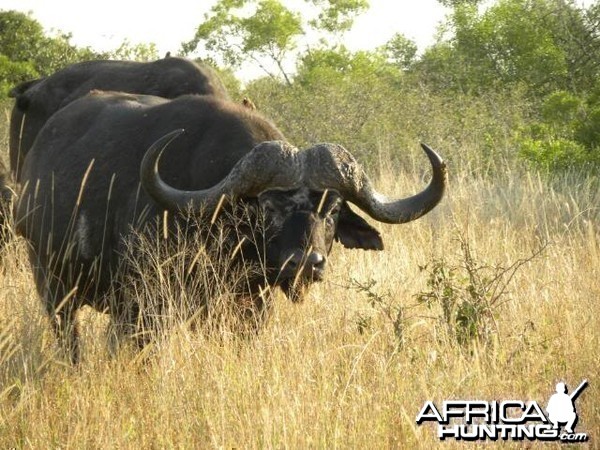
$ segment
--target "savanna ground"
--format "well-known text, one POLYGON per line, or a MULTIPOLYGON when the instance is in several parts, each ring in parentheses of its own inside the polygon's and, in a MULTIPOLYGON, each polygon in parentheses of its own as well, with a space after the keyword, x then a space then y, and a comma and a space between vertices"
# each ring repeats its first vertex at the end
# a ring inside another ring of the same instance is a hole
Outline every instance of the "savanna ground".
MULTIPOLYGON (((363 252, 334 248, 327 280, 313 288, 303 304, 291 304, 277 293, 270 319, 256 336, 242 338, 226 326, 208 331, 181 325, 156 342, 144 359, 126 347, 113 357, 107 350, 106 317, 87 309, 80 317, 84 334, 84 359, 78 367, 69 366, 59 351, 35 290, 23 240, 15 240, 0 257, 0 448, 441 448, 432 425, 416 426, 415 418, 425 401, 453 399, 508 399, 537 400, 544 408, 558 381, 563 380, 572 388, 585 378, 591 383, 576 403, 580 419, 576 429, 592 436, 586 446, 597 447, 600 434, 599 370, 600 365, 599 190, 595 177, 573 173, 548 179, 513 163, 491 168, 473 156, 491 146, 466 136, 479 134, 472 121, 460 129, 433 103, 425 103, 413 116, 413 122, 429 121, 426 137, 450 161, 450 188, 442 204, 423 219, 403 226, 376 225, 384 235, 385 252, 363 252)), ((377 185, 385 193, 407 195, 423 187, 430 173, 412 135, 405 136, 410 145, 381 133, 370 173, 380 175, 377 185), (401 151, 407 154, 400 162, 389 156, 401 151)), ((406 117, 411 105, 396 110, 399 123, 412 123, 406 117)), ((482 444, 447 442, 442 447, 477 447, 482 444)), ((494 447, 522 448, 523 443, 497 442, 494 447)), ((3 119, 1 144, 6 159, 6 123, 3 119)), ((557 444, 532 442, 527 447, 562 447, 557 444)))

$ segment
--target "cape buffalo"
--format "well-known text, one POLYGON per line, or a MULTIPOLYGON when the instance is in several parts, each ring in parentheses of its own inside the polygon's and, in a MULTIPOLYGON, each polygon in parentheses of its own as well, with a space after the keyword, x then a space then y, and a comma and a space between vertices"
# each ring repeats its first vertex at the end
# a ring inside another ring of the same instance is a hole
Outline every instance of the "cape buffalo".
MULTIPOLYGON (((122 254, 134 230, 154 236, 152 224, 159 223, 165 212, 176 222, 191 214, 226 215, 224 205, 244 205, 254 213, 249 219, 256 221, 260 233, 241 237, 236 259, 242 266, 260 259, 265 272, 247 281, 243 295, 255 298, 265 286, 278 286, 293 300, 298 300, 297 285, 307 286, 323 278, 334 239, 349 248, 383 250, 383 243, 378 231, 350 209, 348 201, 376 220, 388 223, 404 223, 418 218, 434 208, 442 198, 446 187, 446 165, 433 150, 423 145, 433 169, 433 179, 423 191, 406 199, 392 200, 376 192, 360 165, 346 149, 336 144, 318 144, 302 151, 287 143, 279 130, 257 112, 238 104, 209 96, 184 96, 171 100, 151 96, 96 92, 70 104, 54 115, 41 131, 23 166, 24 187, 17 210, 17 229, 31 244, 30 258, 38 290, 57 333, 71 349, 72 359, 77 360, 77 336, 74 317, 79 306, 87 304, 117 317, 126 299, 117 297, 110 306, 106 302, 107 294, 117 281, 117 274, 125 270, 122 254), (168 144, 168 150, 159 162, 160 155, 168 144)), ((179 239, 172 232, 169 239, 179 239)))
POLYGON ((213 95, 224 98, 229 98, 216 72, 207 65, 176 57, 170 57, 152 62, 144 62, 101 60, 87 61, 71 65, 45 78, 24 82, 12 89, 9 95, 15 98, 11 119, 9 145, 11 173, 18 180, 22 164, 37 135, 46 122, 56 111, 93 90, 116 91, 152 95, 168 98, 173 98, 186 94, 213 95))
MULTIPOLYGON (((154 95, 166 98, 173 98, 186 94, 213 95, 222 98, 228 98, 228 94, 215 71, 207 65, 176 57, 169 56, 164 59, 148 62, 97 60, 78 63, 67 67, 47 77, 23 82, 11 90, 9 94, 15 101, 11 116, 9 142, 10 169, 14 179, 19 182, 22 164, 37 135, 48 119, 58 110, 95 89, 154 95)), ((0 244, 9 239, 4 224, 11 197, 11 190, 5 185, 6 169, 2 166, 0 170, 0 244)))

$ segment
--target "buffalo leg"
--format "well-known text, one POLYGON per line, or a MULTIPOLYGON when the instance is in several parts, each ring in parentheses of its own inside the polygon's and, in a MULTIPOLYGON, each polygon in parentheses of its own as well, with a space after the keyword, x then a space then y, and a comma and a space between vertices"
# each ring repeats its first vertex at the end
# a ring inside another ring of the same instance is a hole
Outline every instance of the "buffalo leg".
POLYGON ((110 322, 108 328, 108 345, 110 353, 115 357, 122 342, 127 341, 133 341, 138 350, 142 350, 150 341, 150 322, 145 316, 141 314, 139 306, 136 301, 126 298, 121 297, 116 299, 111 309, 109 307, 110 322))
POLYGON ((70 359, 73 364, 77 364, 80 359, 80 341, 78 326, 76 320, 76 316, 77 308, 70 305, 64 305, 61 309, 57 311, 52 308, 48 312, 54 332, 60 344, 70 359))

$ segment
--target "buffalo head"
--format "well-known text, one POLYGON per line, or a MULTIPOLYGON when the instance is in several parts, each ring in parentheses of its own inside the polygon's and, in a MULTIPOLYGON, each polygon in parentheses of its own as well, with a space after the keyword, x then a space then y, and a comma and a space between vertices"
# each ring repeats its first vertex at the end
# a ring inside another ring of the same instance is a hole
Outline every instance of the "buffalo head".
POLYGON ((262 142, 238 162, 223 180, 211 188, 193 191, 179 190, 165 183, 159 175, 158 166, 160 155, 169 142, 181 134, 184 130, 176 130, 157 140, 147 151, 141 164, 140 173, 142 185, 148 194, 163 208, 173 211, 208 211, 215 215, 223 204, 237 199, 254 202, 263 225, 259 244, 254 238, 253 245, 262 249, 261 257, 269 284, 280 286, 289 298, 295 301, 301 299, 302 288, 313 282, 323 280, 334 239, 346 247, 373 250, 383 250, 383 243, 378 231, 350 209, 348 202, 354 204, 375 220, 386 223, 399 224, 415 220, 433 209, 443 197, 446 185, 446 167, 440 156, 426 145, 422 146, 432 166, 433 176, 428 186, 420 193, 404 199, 390 199, 375 191, 364 170, 351 154, 341 146, 332 144, 321 144, 302 151, 282 141, 262 142))

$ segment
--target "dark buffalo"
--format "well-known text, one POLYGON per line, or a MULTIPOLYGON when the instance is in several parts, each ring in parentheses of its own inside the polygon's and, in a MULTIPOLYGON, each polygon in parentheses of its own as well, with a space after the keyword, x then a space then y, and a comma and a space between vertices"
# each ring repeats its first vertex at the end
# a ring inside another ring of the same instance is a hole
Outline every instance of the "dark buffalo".
MULTIPOLYGON (((9 95, 15 98, 15 103, 11 114, 9 143, 10 169, 14 179, 19 181, 22 164, 37 135, 48 119, 58 110, 95 89, 154 95, 166 98, 173 98, 186 94, 212 95, 222 98, 228 98, 228 94, 215 71, 207 65, 176 57, 168 57, 154 62, 113 61, 99 60, 78 63, 67 67, 48 77, 24 82, 12 89, 9 95)), ((3 165, 0 169, 0 245, 8 239, 8 230, 5 226, 6 218, 5 210, 9 209, 12 191, 6 185, 6 170, 3 165)))
POLYGON ((166 98, 174 98, 186 94, 213 95, 223 98, 228 97, 225 89, 216 73, 207 65, 199 64, 183 58, 169 57, 152 62, 145 62, 98 60, 78 63, 67 67, 45 78, 25 82, 15 87, 9 94, 16 99, 11 116, 10 139, 9 147, 11 172, 17 180, 23 162, 37 135, 48 119, 58 110, 93 90, 118 91, 159 96, 166 98))
POLYGON ((243 106, 209 96, 185 96, 170 100, 149 96, 114 93, 93 93, 64 108, 53 116, 40 133, 23 166, 24 189, 17 210, 17 229, 30 243, 30 257, 38 289, 59 336, 67 336, 67 343, 76 348, 75 313, 80 306, 87 304, 101 310, 109 309, 114 318, 121 315, 120 306, 132 300, 117 297, 110 306, 105 301, 119 274, 125 270, 122 255, 133 230, 148 231, 167 212, 176 224, 194 214, 225 216, 230 206, 243 205, 261 231, 240 237, 245 228, 235 225, 241 247, 235 258, 243 266, 259 259, 265 272, 245 282, 244 298, 256 297, 262 286, 279 286, 293 300, 298 300, 298 285, 307 286, 323 278, 334 239, 349 248, 383 250, 380 233, 350 209, 349 201, 376 220, 388 223, 403 223, 416 219, 430 211, 442 199, 446 184, 446 165, 433 150, 423 146, 433 168, 433 179, 422 192, 406 199, 391 200, 376 192, 362 168, 347 150, 336 144, 321 144, 301 151, 288 144, 276 127, 258 113, 243 106), (169 142, 169 148, 159 163, 160 154, 169 142))

